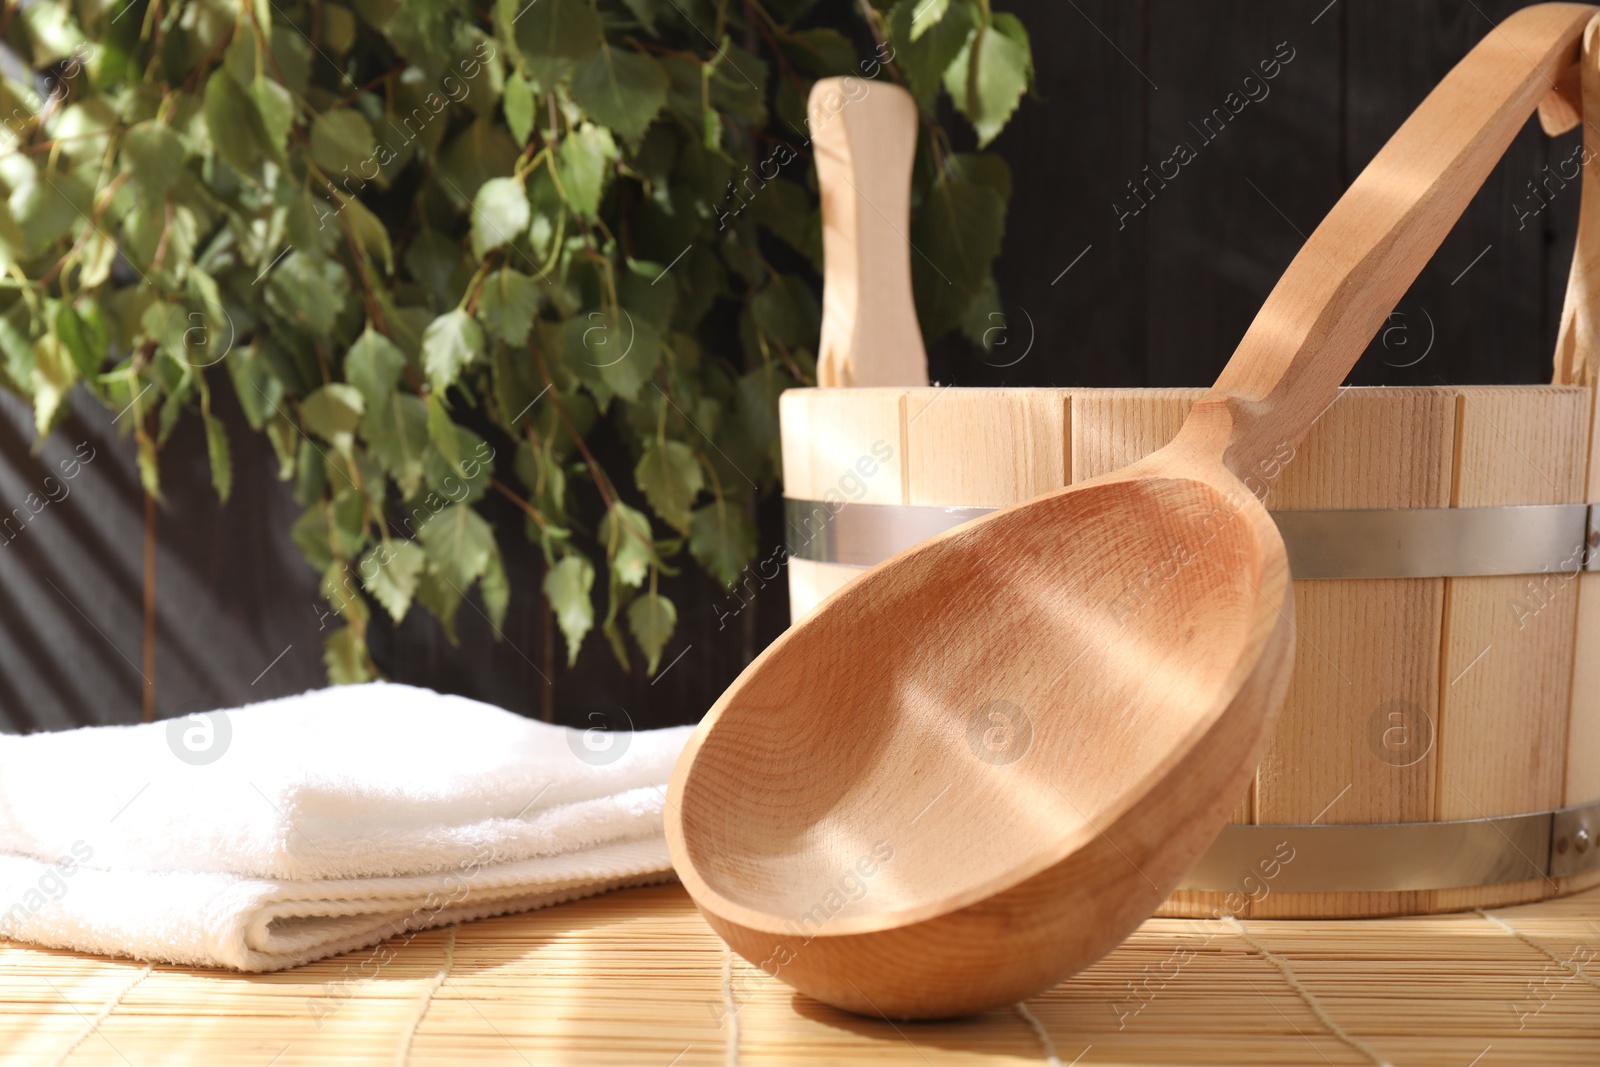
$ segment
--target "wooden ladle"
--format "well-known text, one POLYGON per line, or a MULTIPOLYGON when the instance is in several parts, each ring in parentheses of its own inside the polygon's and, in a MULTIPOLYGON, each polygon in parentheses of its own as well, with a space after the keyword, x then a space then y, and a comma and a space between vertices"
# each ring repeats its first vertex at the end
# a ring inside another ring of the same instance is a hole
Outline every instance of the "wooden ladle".
POLYGON ((899 1018, 964 1014, 1028 998, 1102 957, 1154 910, 1212 840, 1246 787, 1283 698, 1292 660, 1292 600, 1283 543, 1259 500, 1533 108, 1573 62, 1592 7, 1548 3, 1508 17, 1441 82, 1353 184, 1290 265, 1219 378, 1172 444, 1124 470, 1036 498, 913 547, 861 576, 770 646, 719 699, 688 744, 671 779, 665 827, 676 870, 711 926, 746 960, 815 998, 853 1011, 899 1018))

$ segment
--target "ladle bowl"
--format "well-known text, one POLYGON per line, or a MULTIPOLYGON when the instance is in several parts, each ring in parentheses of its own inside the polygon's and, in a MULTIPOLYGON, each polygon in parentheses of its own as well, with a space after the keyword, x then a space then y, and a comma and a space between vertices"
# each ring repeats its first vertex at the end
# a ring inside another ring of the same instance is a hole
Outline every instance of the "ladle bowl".
POLYGON ((1287 682, 1291 602, 1279 535, 1262 506, 1219 464, 1208 480, 1124 474, 1070 489, 946 534, 869 573, 758 658, 715 706, 678 766, 670 832, 679 873, 718 933, 742 956, 815 998, 856 1011, 898 1017, 948 1016, 1019 1000, 1109 950, 1151 913, 1216 834, 1245 787, 1287 682))

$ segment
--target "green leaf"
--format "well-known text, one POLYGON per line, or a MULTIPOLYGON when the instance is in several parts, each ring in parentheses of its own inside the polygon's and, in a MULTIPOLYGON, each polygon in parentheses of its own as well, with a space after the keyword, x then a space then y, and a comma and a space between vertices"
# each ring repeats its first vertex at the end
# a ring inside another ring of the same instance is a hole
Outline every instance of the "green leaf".
POLYGON ((749 563, 756 551, 756 530, 742 509, 723 499, 694 510, 691 521, 689 548, 695 559, 726 588, 731 586, 749 563))
POLYGON ((914 13, 910 23, 910 41, 917 41, 943 18, 948 9, 950 0, 916 0, 914 13))
POLYGON ((968 305, 981 291, 1002 241, 1007 203, 993 188, 964 181, 952 171, 930 189, 925 203, 913 225, 911 239, 923 254, 914 258, 912 270, 916 302, 926 342, 932 343, 960 322, 968 305))
POLYGON ((430 569, 462 592, 483 573, 495 548, 493 533, 489 524, 470 507, 464 504, 451 504, 429 518, 419 531, 430 569))
POLYGON ((646 55, 634 51, 605 46, 581 64, 574 73, 571 85, 572 99, 587 115, 601 125, 616 131, 626 141, 637 142, 656 115, 666 103, 670 79, 660 64, 646 55))
POLYGON ((1031 49, 1028 36, 1020 21, 1005 12, 994 15, 990 25, 973 30, 965 46, 945 72, 944 84, 955 106, 972 124, 978 135, 978 148, 986 147, 1006 125, 1032 82, 1033 72, 1031 49))
POLYGON ((482 329, 476 321, 463 310, 458 308, 437 318, 426 328, 422 340, 423 367, 435 391, 442 392, 457 381, 461 372, 481 354, 485 341, 482 329))
POLYGON ((330 543, 326 512, 319 503, 304 510, 292 525, 290 531, 290 538, 314 568, 320 571, 325 570, 334 560, 330 543))
MULTIPOLYGON (((57 308, 53 323, 56 335, 66 347, 80 376, 90 378, 96 374, 105 351, 105 338, 92 336, 90 329, 70 303, 62 302, 57 308)), ((98 304, 88 303, 85 308, 98 312, 98 304)))
POLYGON ((120 149, 121 158, 132 178, 144 195, 154 200, 162 198, 172 189, 182 171, 186 153, 182 139, 171 127, 157 121, 145 121, 132 126, 122 138, 120 149))
MULTIPOLYGON (((430 228, 425 228, 409 241, 404 257, 404 263, 414 279, 437 307, 447 307, 456 304, 472 263, 463 253, 458 242, 430 228)), ((395 339, 405 347, 404 335, 397 334, 395 339)), ((420 346, 421 331, 417 330, 417 342, 420 346)))
POLYGON ((704 473, 692 449, 682 442, 652 440, 635 467, 634 474, 636 482, 657 514, 680 532, 688 533, 690 528, 690 510, 695 498, 704 486, 704 473))
POLYGON ((632 335, 618 339, 629 344, 622 353, 609 357, 611 362, 602 362, 598 369, 602 380, 613 393, 631 403, 636 401, 642 388, 650 379, 660 361, 662 348, 660 338, 655 328, 642 318, 628 314, 624 308, 624 328, 632 326, 632 335))
POLYGON ((737 410, 753 452, 748 458, 741 456, 735 473, 741 478, 762 477, 765 465, 769 458, 776 466, 779 450, 778 395, 794 381, 779 373, 769 364, 740 376, 736 386, 737 410))
POLYGON ((324 461, 325 452, 302 434, 298 439, 294 464, 295 472, 294 499, 303 506, 309 507, 319 504, 327 492, 328 465, 324 461))
POLYGON ((616 578, 626 586, 637 587, 642 584, 656 558, 655 549, 648 517, 618 500, 611 505, 599 527, 599 539, 606 549, 606 554, 616 578))
POLYGON ((946 71, 961 52, 978 21, 978 12, 973 0, 950 0, 938 21, 928 17, 916 18, 928 0, 899 0, 888 15, 889 40, 895 51, 895 64, 923 111, 932 115, 936 98, 946 71))
POLYGON ((459 503, 471 503, 481 498, 488 488, 493 472, 494 450, 477 434, 459 427, 453 427, 456 440, 457 459, 453 462, 446 457, 442 449, 436 447, 426 450, 424 457, 425 480, 430 487, 459 503))
POLYGON ((535 404, 544 390, 534 389, 532 362, 525 352, 514 352, 503 346, 497 346, 493 355, 493 386, 496 403, 499 410, 497 422, 516 437, 521 427, 533 421, 535 404))
POLYGON ((514 140, 519 145, 525 145, 529 140, 535 125, 536 103, 532 89, 520 73, 514 73, 506 79, 503 95, 503 107, 506 119, 514 140))
POLYGON ((427 405, 420 397, 392 390, 379 404, 367 404, 361 427, 362 435, 371 454, 397 483, 403 498, 409 499, 419 491, 424 474, 423 457, 429 442, 427 405))
POLYGON ((602 27, 597 16, 586 0, 499 0, 502 19, 509 26, 529 71, 541 90, 548 90, 573 61, 585 58, 599 47, 602 27))
POLYGON ((563 558, 547 571, 542 582, 542 590, 551 607, 564 638, 568 653, 568 667, 574 666, 583 639, 594 626, 594 613, 591 593, 595 578, 595 569, 588 559, 580 554, 574 553, 563 558))
POLYGON ((19 392, 27 392, 33 369, 32 340, 30 336, 32 325, 29 313, 29 304, 18 300, 10 308, 0 312, 0 354, 3 358, 4 379, 8 379, 7 385, 19 392))
POLYGON ((617 662, 625 672, 630 670, 629 657, 621 627, 619 623, 627 603, 631 596, 629 589, 619 581, 616 570, 612 569, 608 573, 608 589, 607 612, 601 624, 601 630, 612 650, 617 662))
POLYGON ((767 124, 766 96, 767 64, 735 43, 729 35, 724 34, 711 58, 707 61, 706 68, 710 75, 710 96, 713 107, 738 117, 754 129, 763 129, 767 124))
POLYGON ((647 675, 654 675, 659 664, 662 650, 674 631, 677 617, 676 609, 670 600, 652 591, 637 598, 629 605, 627 613, 629 628, 647 659, 647 675))
POLYGON ((531 212, 522 179, 513 177, 490 179, 480 187, 475 197, 471 215, 471 240, 474 253, 481 260, 491 250, 511 242, 530 224, 531 212))
POLYGON ((768 285, 755 295, 750 304, 752 317, 767 335, 792 348, 814 345, 820 331, 820 308, 814 294, 797 276, 773 275, 768 285))
POLYGON ((461 462, 461 449, 458 428, 450 417, 440 391, 431 391, 427 399, 427 425, 428 437, 440 454, 452 465, 461 462))
POLYGON ((259 112, 266 141, 275 159, 283 161, 287 146, 288 136, 293 125, 295 110, 293 98, 289 90, 277 82, 265 77, 257 76, 250 87, 250 97, 259 112))
POLYGON ((244 90, 228 71, 221 69, 212 72, 206 83, 203 108, 212 143, 221 159, 240 174, 253 174, 259 164, 262 151, 267 148, 261 117, 254 104, 244 90))
POLYGON ((65 345, 53 334, 47 334, 34 342, 32 347, 33 367, 31 376, 37 436, 42 439, 54 428, 59 416, 64 413, 61 405, 71 387, 78 379, 78 369, 65 345))
POLYGON ((385 274, 393 272, 394 255, 388 229, 367 206, 358 199, 352 197, 344 200, 342 214, 347 219, 356 239, 369 259, 382 265, 385 274))
POLYGON ((358 684, 371 681, 373 676, 365 643, 355 629, 347 626, 334 631, 325 641, 324 660, 330 681, 335 685, 358 684))
POLYGON ((956 180, 992 189, 1004 200, 1009 201, 1013 190, 1013 181, 1009 165, 1000 155, 992 153, 959 153, 946 157, 951 176, 956 180))
POLYGON ((208 412, 202 412, 213 487, 220 501, 225 503, 231 494, 233 479, 233 469, 229 442, 223 423, 208 412))
POLYGON ((480 582, 480 592, 487 613, 498 641, 509 605, 510 593, 509 578, 505 570, 502 556, 497 546, 492 554, 480 582))
POLYGON ((405 365, 405 356, 389 339, 377 332, 369 325, 346 354, 344 361, 345 378, 362 396, 365 411, 380 406, 396 388, 405 365))
POLYGON ((409 611, 426 559, 423 549, 409 540, 380 541, 363 556, 357 567, 363 586, 385 609, 396 624, 401 622, 409 611))
POLYGON ((486 182, 513 172, 521 150, 499 124, 482 116, 451 140, 439 155, 437 173, 443 184, 442 190, 465 208, 469 206, 476 191, 486 182))
POLYGON ((354 13, 348 8, 336 4, 328 3, 321 6, 322 40, 325 47, 334 55, 342 55, 349 51, 356 40, 357 24, 354 13))
POLYGON ((303 400, 300 407, 301 420, 306 429, 320 437, 336 448, 342 454, 348 456, 353 445, 354 433, 363 416, 364 402, 361 392, 352 385, 341 383, 331 383, 316 390, 303 400))
POLYGON ((93 211, 92 194, 75 175, 59 175, 50 179, 33 180, 31 164, 22 164, 29 169, 26 178, 19 180, 13 188, 7 205, 16 227, 29 249, 42 249, 66 235, 93 211))
POLYGON ((363 177, 357 169, 364 163, 373 160, 375 149, 374 136, 370 125, 361 113, 352 109, 346 108, 318 114, 312 121, 310 139, 311 157, 338 186, 353 180, 358 181, 363 177))
POLYGON ((598 309, 574 316, 563 323, 557 336, 562 365, 587 386, 603 407, 613 394, 633 403, 660 362, 662 348, 659 334, 645 319, 623 308, 619 317, 598 309))
POLYGON ((339 264, 330 260, 322 260, 296 250, 283 259, 266 280, 267 304, 286 319, 304 329, 315 338, 326 339, 332 334, 336 318, 345 305, 349 283, 348 276, 339 264))
POLYGON ((415 600, 438 619, 451 645, 458 644, 455 629, 455 617, 464 598, 464 591, 458 587, 450 584, 430 568, 424 571, 418 583, 415 600))
POLYGON ((254 35, 250 33, 234 32, 223 53, 223 68, 228 71, 241 86, 247 87, 259 74, 258 52, 254 35))
POLYGON ((596 215, 618 151, 609 130, 590 123, 585 123, 562 140, 556 154, 556 170, 564 202, 575 212, 592 220, 596 215))
POLYGON ((476 315, 490 333, 510 345, 519 347, 525 344, 541 302, 540 289, 533 278, 514 269, 504 268, 490 274, 485 280, 479 295, 476 315))
POLYGON ((365 598, 360 595, 355 573, 350 562, 352 552, 360 550, 355 543, 345 544, 336 527, 333 550, 334 561, 323 572, 319 588, 320 595, 359 633, 364 633, 371 618, 371 612, 365 598))
POLYGON ((1004 360, 1005 352, 997 357, 996 352, 1009 343, 1006 317, 1000 299, 997 285, 992 276, 985 280, 984 286, 968 306, 959 325, 963 335, 973 345, 982 351, 986 360, 1004 360))
POLYGON ((279 481, 288 481, 294 477, 297 451, 301 439, 297 426, 285 416, 276 414, 266 424, 266 432, 279 463, 278 474, 279 481))

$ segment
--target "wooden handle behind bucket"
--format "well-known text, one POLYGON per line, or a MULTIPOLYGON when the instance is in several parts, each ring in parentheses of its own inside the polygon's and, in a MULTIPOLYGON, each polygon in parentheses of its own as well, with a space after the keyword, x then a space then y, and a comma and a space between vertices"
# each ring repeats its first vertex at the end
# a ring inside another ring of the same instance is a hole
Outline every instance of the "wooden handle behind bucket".
POLYGON ((823 316, 818 357, 819 386, 915 386, 927 384, 926 356, 913 301, 910 270, 909 217, 910 176, 917 141, 918 109, 909 93, 895 85, 851 77, 825 79, 815 84, 807 105, 823 212, 824 279, 823 316))

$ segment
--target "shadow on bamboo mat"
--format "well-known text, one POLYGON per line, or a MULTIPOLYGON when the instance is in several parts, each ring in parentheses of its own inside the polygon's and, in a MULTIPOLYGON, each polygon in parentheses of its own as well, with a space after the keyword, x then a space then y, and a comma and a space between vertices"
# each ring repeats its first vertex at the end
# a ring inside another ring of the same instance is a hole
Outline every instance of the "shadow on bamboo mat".
POLYGON ((806 999, 725 950, 678 886, 627 891, 547 910, 433 931, 287 972, 256 976, 145 965, 0 943, 0 1059, 7 1067, 202 1064, 208 1067, 294 1067, 307 1064, 592 1064, 693 1065, 822 1063, 1241 1064, 1477 1067, 1600 1064, 1600 890, 1528 906, 1407 919, 1337 921, 1152 919, 1114 953, 1080 976, 1014 1009, 943 1023, 894 1023, 857 1018, 806 999))

